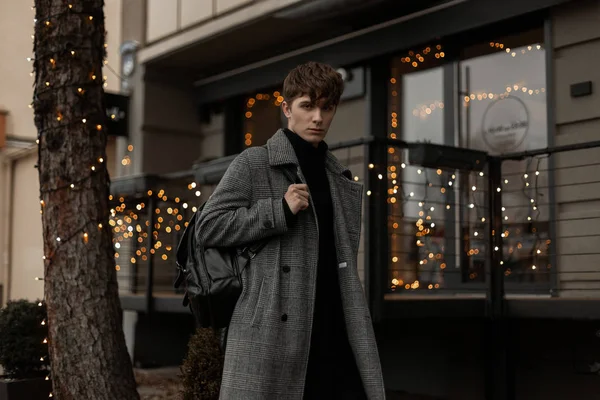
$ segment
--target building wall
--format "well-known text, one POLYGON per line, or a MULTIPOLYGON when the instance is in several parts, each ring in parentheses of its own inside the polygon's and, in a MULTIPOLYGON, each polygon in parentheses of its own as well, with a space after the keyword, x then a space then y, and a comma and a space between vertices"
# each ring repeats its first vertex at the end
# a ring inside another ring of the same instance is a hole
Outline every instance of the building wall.
POLYGON ((202 141, 199 116, 191 89, 183 89, 162 83, 152 82, 145 82, 144 89, 144 120, 142 128, 143 138, 143 155, 142 172, 147 173, 162 173, 178 171, 189 169, 200 153, 200 145, 202 141))
POLYGON ((212 113, 208 122, 202 123, 200 128, 202 139, 197 160, 200 162, 225 156, 225 145, 224 138, 225 134, 224 119, 224 113, 212 113))
POLYGON ((165 50, 177 47, 185 40, 183 31, 188 31, 185 36, 192 36, 194 41, 214 35, 231 27, 245 23, 269 13, 298 2, 308 0, 219 0, 213 1, 179 0, 168 1, 158 0, 147 0, 147 15, 146 38, 149 43, 158 41, 170 36, 172 40, 164 48, 165 50), (181 37, 175 37, 178 33, 181 37))
MULTIPOLYGON (((33 167, 37 159, 35 153, 14 161, 6 156, 9 150, 0 150, 5 153, 6 163, 0 163, 1 175, 5 177, 1 191, 4 195, 0 201, 0 207, 5 218, 0 219, 0 235, 4 236, 0 244, 0 249, 3 273, 0 277, 1 282, 4 286, 5 295, 34 298, 38 297, 44 292, 41 282, 34 281, 35 276, 39 276, 42 271, 41 224, 38 195, 37 172, 33 167), (15 291, 11 290, 14 286, 7 282, 10 267, 13 282, 20 281, 15 291), (15 192, 9 193, 10 178, 14 168, 15 192), (15 231, 8 231, 12 219, 15 231), (13 202, 12 215, 9 205, 13 202), (11 267, 19 264, 19 268, 11 267), (27 277, 21 281, 21 277, 27 277)), ((37 134, 33 121, 33 112, 28 106, 32 100, 32 87, 33 79, 30 75, 32 64, 27 61, 26 57, 32 57, 33 44, 32 40, 34 11, 31 7, 32 2, 1 2, 0 7, 0 37, 12 40, 0 40, 0 53, 7 55, 0 64, 0 108, 8 111, 7 126, 7 134, 29 140, 35 140, 37 134)))
POLYGON ((7 123, 7 134, 32 139, 36 139, 36 132, 33 122, 33 112, 28 106, 32 100, 32 88, 33 79, 29 74, 32 70, 32 64, 25 59, 32 56, 33 43, 31 37, 33 30, 33 19, 35 14, 31 7, 32 2, 1 2, 0 7, 0 38, 11 38, 11 40, 0 40, 0 52, 5 55, 0 66, 0 108, 9 112, 7 123))
MULTIPOLYGON (((7 251, 5 251, 8 245, 8 225, 5 223, 0 223, 0 307, 5 303, 6 283, 8 279, 7 274, 9 260, 7 251)), ((7 189, 8 181, 8 169, 5 165, 7 158, 0 149, 0 188, 3 188, 0 191, 0 221, 6 221, 9 215, 9 211, 6 206, 10 197, 7 189)))
MULTIPOLYGON (((14 153, 14 149, 0 149, 0 174, 0 213, 3 217, 0 221, 0 282, 4 287, 4 300, 22 298, 34 299, 43 296, 43 282, 33 280, 37 276, 43 276, 42 251, 42 230, 39 209, 39 186, 37 169, 33 168, 37 161, 37 150, 33 150, 22 157, 6 162, 9 152, 14 153), (14 191, 10 193, 9 176, 14 176, 14 191), (10 268, 10 282, 6 280, 10 268), (12 221, 12 231, 7 231, 12 221)), ((38 136, 33 121, 33 111, 28 107, 32 99, 32 78, 29 74, 33 66, 25 59, 32 56, 33 46, 32 40, 34 12, 31 8, 31 2, 13 1, 0 2, 0 38, 12 38, 0 40, 0 53, 7 55, 0 64, 0 108, 9 112, 7 124, 7 134, 33 141, 38 136)), ((121 0, 105 0, 105 9, 108 51, 108 64, 115 72, 110 71, 107 67, 103 71, 107 84, 106 91, 119 92, 120 84, 119 80, 120 60, 118 49, 121 41, 121 0)), ((107 162, 115 161, 114 144, 107 145, 107 162)), ((114 163, 107 167, 113 172, 114 163)))
POLYGON ((43 277, 43 239, 42 234, 39 198, 38 170, 32 167, 37 161, 37 152, 18 160, 15 165, 14 176, 13 208, 11 237, 12 245, 10 249, 11 257, 10 298, 15 299, 35 299, 43 297, 43 281, 35 281, 35 277, 43 277))
MULTIPOLYGON (((600 2, 592 0, 580 0, 554 9, 552 13, 553 47, 554 52, 553 63, 554 70, 556 131, 555 145, 564 145, 600 140, 600 95, 597 88, 600 83, 600 69, 596 67, 600 61, 600 2), (591 80, 595 91, 590 96, 573 98, 570 94, 570 85, 591 80)), ((586 182, 595 181, 600 172, 600 167, 597 163, 600 158, 600 148, 562 153, 555 158, 557 171, 556 176, 557 226, 557 248, 561 295, 583 297, 600 295, 600 255, 594 254, 600 246, 600 226, 595 222, 600 216, 600 183, 577 185, 586 182), (584 273, 580 271, 599 271, 594 273, 584 273)))

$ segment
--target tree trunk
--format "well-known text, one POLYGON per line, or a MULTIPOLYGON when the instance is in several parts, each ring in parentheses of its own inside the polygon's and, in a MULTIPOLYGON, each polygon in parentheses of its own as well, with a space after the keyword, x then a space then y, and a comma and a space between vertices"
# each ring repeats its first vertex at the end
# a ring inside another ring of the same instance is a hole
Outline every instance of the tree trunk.
POLYGON ((109 224, 109 176, 105 165, 106 127, 102 67, 105 54, 103 0, 35 0, 36 13, 34 67, 35 71, 34 110, 39 142, 39 174, 45 261, 45 298, 47 306, 49 330, 49 344, 54 398, 61 400, 99 399, 122 400, 139 399, 122 328, 122 315, 118 293, 111 231, 109 224))

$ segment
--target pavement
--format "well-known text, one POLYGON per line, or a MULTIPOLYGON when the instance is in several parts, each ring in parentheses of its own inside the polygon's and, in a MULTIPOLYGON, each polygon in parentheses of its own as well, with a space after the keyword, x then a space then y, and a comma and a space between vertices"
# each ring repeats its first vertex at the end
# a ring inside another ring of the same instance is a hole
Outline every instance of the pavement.
POLYGON ((179 367, 163 367, 165 368, 142 369, 135 368, 134 372, 138 386, 138 391, 141 400, 180 400, 182 388, 179 377, 180 371, 179 367))
MULTIPOLYGON (((180 372, 179 367, 163 367, 165 368, 142 369, 133 369, 138 383, 138 390, 141 400, 181 400, 181 386, 179 376, 180 372)), ((403 392, 387 391, 386 396, 388 400, 442 400, 444 399, 420 395, 415 395, 403 392)))

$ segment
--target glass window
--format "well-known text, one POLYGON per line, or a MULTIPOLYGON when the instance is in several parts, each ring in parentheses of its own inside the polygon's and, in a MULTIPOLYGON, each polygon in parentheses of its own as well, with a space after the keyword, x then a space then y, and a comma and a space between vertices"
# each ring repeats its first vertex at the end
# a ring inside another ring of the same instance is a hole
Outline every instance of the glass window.
POLYGON ((547 147, 546 93, 545 52, 542 41, 543 33, 540 29, 519 35, 503 38, 469 47, 463 51, 463 59, 460 63, 460 80, 462 111, 460 119, 461 131, 459 145, 485 151, 491 154, 500 154, 547 147))
POLYGON ((283 100, 280 90, 265 90, 247 97, 245 102, 244 117, 244 148, 254 146, 263 146, 267 141, 276 131, 282 127, 282 122, 283 114, 280 107, 283 100))
MULTIPOLYGON (((392 60, 388 93, 389 107, 389 137, 414 142, 428 142, 482 150, 494 155, 547 147, 545 58, 542 29, 510 35, 461 46, 455 44, 431 43, 409 51, 392 60), (444 100, 453 97, 456 109, 446 107, 444 100)), ((388 178, 389 290, 393 292, 430 291, 449 289, 482 289, 488 253, 486 193, 487 176, 483 173, 464 173, 409 165, 406 150, 395 147, 388 150, 388 178)), ((547 254, 548 229, 547 198, 547 168, 545 159, 532 162, 505 162, 503 166, 504 244, 504 262, 507 282, 547 283, 549 279, 547 254)))

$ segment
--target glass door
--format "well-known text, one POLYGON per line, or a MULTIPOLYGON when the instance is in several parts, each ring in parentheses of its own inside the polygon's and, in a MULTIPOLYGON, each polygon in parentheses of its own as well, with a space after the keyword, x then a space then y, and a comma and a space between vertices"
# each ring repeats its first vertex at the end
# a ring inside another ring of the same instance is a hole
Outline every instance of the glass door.
MULTIPOLYGON (((460 129, 459 146, 486 151, 494 155, 544 148, 548 145, 545 54, 542 28, 516 35, 499 38, 467 47, 462 52, 459 70, 460 105, 459 124, 460 129)), ((502 163, 503 179, 502 197, 505 227, 503 232, 505 277, 508 283, 548 283, 550 277, 546 242, 549 238, 548 231, 548 175, 547 158, 511 161, 502 163)), ((463 208, 460 220, 465 222, 462 227, 462 246, 468 251, 462 253, 461 264, 465 281, 483 281, 484 256, 486 239, 481 207, 463 208)), ((470 174, 462 177, 464 181, 461 192, 461 201, 482 205, 484 195, 471 195, 468 188, 482 186, 486 178, 470 174)))
MULTIPOLYGON (((448 215, 451 209, 448 204, 453 188, 448 184, 453 174, 439 169, 423 168, 409 165, 406 149, 390 147, 388 151, 388 225, 390 254, 389 267, 389 291, 402 293, 429 291, 441 291, 455 285, 457 276, 453 268, 454 227, 448 215)), ((454 145, 454 135, 448 133, 448 113, 455 112, 446 103, 448 86, 446 82, 453 77, 446 72, 453 66, 447 63, 443 45, 438 43, 409 51, 405 54, 392 60, 391 76, 389 86, 389 137, 413 143, 420 142, 454 145)))

